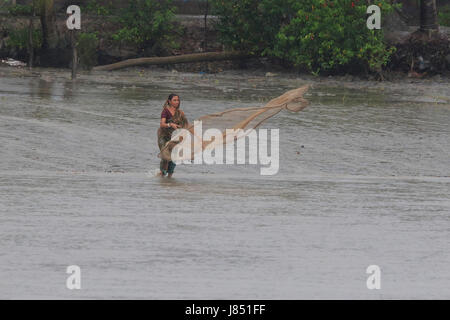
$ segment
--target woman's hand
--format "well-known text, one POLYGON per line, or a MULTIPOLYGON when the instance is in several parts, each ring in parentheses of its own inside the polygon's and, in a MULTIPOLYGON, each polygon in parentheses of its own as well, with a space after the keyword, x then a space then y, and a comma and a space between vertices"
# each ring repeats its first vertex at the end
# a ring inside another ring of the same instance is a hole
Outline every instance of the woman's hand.
POLYGON ((170 127, 174 129, 176 129, 180 127, 180 126, 174 123, 170 123, 170 127))

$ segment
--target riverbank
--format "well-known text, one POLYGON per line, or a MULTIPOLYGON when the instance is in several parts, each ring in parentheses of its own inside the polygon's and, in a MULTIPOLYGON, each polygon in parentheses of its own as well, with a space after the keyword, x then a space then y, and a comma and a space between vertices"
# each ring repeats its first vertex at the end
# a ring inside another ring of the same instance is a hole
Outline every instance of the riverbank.
MULTIPOLYGON (((151 50, 140 50, 135 46, 113 40, 112 35, 120 29, 117 22, 110 16, 101 17, 90 14, 84 14, 82 22, 82 33, 96 34, 98 41, 94 66, 114 63, 128 59, 155 55, 151 50)), ((177 15, 175 19, 177 30, 175 41, 179 46, 163 48, 165 55, 177 55, 191 53, 222 51, 224 49, 218 38, 214 26, 215 16, 208 16, 206 26, 206 35, 204 17, 192 15, 177 15)), ((27 40, 29 17, 19 16, 14 17, 4 13, 0 13, 0 59, 12 58, 23 61, 28 61, 27 40), (15 46, 9 46, 10 38, 14 37, 15 46)), ((69 32, 66 26, 67 15, 59 13, 56 17, 56 29, 59 36, 59 42, 57 53, 52 57, 41 56, 36 52, 35 66, 56 67, 66 68, 70 66, 72 52, 69 32)), ((40 22, 39 17, 34 17, 33 22, 34 30, 40 30, 40 22)))
MULTIPOLYGON (((381 75, 367 74, 358 76, 369 80, 373 78, 393 80, 403 77, 398 72, 417 78, 433 76, 438 74, 450 77, 450 27, 440 26, 442 39, 426 43, 420 43, 411 37, 419 26, 408 26, 397 17, 387 19, 385 28, 386 43, 397 48, 396 53, 392 56, 391 61, 381 75)), ((204 17, 197 15, 177 15, 176 20, 180 30, 177 37, 178 47, 167 49, 164 55, 169 56, 205 52, 219 52, 224 50, 214 26, 217 17, 209 16, 206 25, 206 33, 204 17)), ((117 25, 107 17, 100 18, 95 15, 84 14, 83 19, 83 33, 96 33, 98 38, 98 45, 95 51, 94 65, 105 65, 133 58, 153 56, 152 52, 139 50, 132 46, 113 41, 111 35, 117 31, 117 25)), ((255 70, 263 68, 274 69, 280 69, 284 72, 288 72, 291 68, 281 66, 279 61, 266 58, 254 58, 238 61, 227 61, 178 64, 167 66, 167 69, 182 72, 197 72, 216 73, 221 71, 238 69, 247 70, 255 70)), ((28 61, 28 53, 25 45, 12 48, 7 45, 11 30, 25 30, 29 22, 27 17, 11 17, 5 14, 0 15, 0 59, 12 58, 23 61, 28 61)), ((52 67, 69 68, 71 60, 70 38, 65 23, 66 15, 59 14, 57 18, 57 28, 61 41, 61 46, 53 55, 41 55, 37 51, 35 65, 43 67, 52 67)), ((35 17, 34 22, 35 28, 39 28, 39 19, 35 17)), ((349 73, 357 74, 359 70, 349 70, 349 73)))

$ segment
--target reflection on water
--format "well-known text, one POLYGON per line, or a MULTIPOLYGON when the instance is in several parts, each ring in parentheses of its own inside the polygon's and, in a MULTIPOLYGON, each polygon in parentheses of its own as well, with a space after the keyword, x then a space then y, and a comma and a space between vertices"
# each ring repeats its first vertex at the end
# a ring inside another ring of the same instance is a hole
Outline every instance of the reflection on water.
POLYGON ((446 271, 450 262, 448 240, 450 233, 450 134, 450 99, 447 83, 349 83, 317 82, 307 96, 312 105, 300 113, 283 112, 265 123, 264 128, 280 128, 280 170, 276 176, 260 176, 258 165, 178 165, 173 179, 154 177, 159 165, 156 131, 163 102, 171 91, 180 94, 183 108, 190 120, 228 108, 260 105, 290 89, 303 85, 306 80, 293 76, 267 78, 256 74, 225 73, 217 75, 175 74, 159 71, 138 75, 133 71, 82 75, 75 83, 55 73, 42 71, 41 77, 0 77, 0 298, 115 298, 202 299, 403 298, 450 298, 450 276, 446 271), (82 268, 82 290, 77 293, 65 289, 65 268, 74 263, 82 268), (380 265, 382 272, 382 290, 375 293, 366 289, 366 267, 372 264, 380 265))

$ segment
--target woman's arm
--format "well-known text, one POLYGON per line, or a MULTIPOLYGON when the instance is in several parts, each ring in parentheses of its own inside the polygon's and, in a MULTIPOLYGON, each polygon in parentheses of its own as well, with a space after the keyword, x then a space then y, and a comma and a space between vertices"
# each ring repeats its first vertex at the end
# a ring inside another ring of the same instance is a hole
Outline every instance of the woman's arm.
POLYGON ((168 123, 166 122, 166 118, 161 118, 160 125, 161 128, 167 128, 165 129, 170 128, 177 129, 179 126, 174 123, 168 123))
POLYGON ((166 122, 166 118, 161 118, 160 125, 161 128, 169 128, 170 126, 171 125, 166 122))

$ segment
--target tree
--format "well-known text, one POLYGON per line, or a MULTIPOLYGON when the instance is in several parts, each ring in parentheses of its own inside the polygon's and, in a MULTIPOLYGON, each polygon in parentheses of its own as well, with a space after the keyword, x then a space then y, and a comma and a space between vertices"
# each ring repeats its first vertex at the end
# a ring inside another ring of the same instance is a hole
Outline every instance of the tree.
POLYGON ((147 54, 154 54, 159 55, 164 54, 172 47, 176 47, 175 39, 175 35, 178 31, 175 24, 173 23, 175 15, 175 8, 172 4, 173 0, 156 1, 158 0, 129 0, 127 6, 120 11, 117 18, 117 22, 122 27, 113 36, 114 40, 134 45, 147 54))
POLYGON ((34 60, 34 52, 33 39, 34 27, 33 22, 35 15, 35 1, 37 0, 33 0, 32 5, 32 11, 30 14, 29 20, 28 37, 28 47, 29 57, 28 66, 31 70, 33 68, 34 60))
POLYGON ((42 37, 43 35, 42 44, 42 48, 44 51, 50 49, 55 49, 58 44, 58 37, 56 29, 56 21, 54 7, 54 0, 38 0, 39 11, 42 29, 42 37))
POLYGON ((420 7, 420 30, 428 34, 429 35, 434 32, 439 32, 439 28, 438 19, 437 13, 436 0, 421 0, 420 7))

